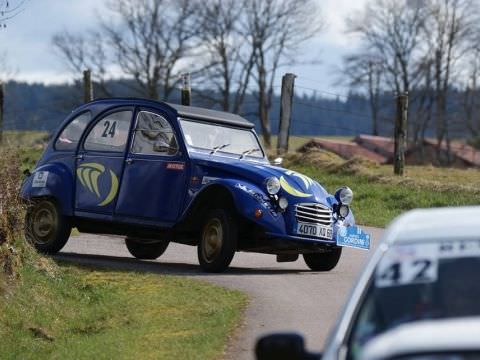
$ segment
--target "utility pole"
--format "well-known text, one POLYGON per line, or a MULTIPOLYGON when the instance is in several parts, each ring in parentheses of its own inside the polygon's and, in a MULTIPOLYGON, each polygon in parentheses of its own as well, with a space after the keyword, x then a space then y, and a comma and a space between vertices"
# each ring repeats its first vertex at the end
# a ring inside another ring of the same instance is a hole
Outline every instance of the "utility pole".
POLYGON ((395 123, 394 156, 394 174, 397 175, 403 176, 404 172, 405 162, 405 153, 407 145, 408 107, 408 93, 406 92, 403 94, 399 94, 397 97, 397 114, 395 123))
POLYGON ((91 71, 92 70, 88 69, 83 72, 84 97, 84 103, 91 102, 94 98, 93 93, 93 89, 91 77, 91 71))
POLYGON ((0 144, 2 143, 3 139, 3 127, 4 109, 4 94, 5 94, 4 90, 4 86, 3 82, 0 81, 0 144))
POLYGON ((189 73, 186 73, 182 74, 182 79, 181 100, 181 104, 186 106, 190 106, 191 102, 191 94, 190 79, 190 75, 189 73))
POLYGON ((289 135, 292 112, 292 105, 294 90, 294 80, 296 76, 291 73, 287 73, 282 77, 281 98, 280 118, 277 145, 277 154, 281 155, 288 152, 289 135))

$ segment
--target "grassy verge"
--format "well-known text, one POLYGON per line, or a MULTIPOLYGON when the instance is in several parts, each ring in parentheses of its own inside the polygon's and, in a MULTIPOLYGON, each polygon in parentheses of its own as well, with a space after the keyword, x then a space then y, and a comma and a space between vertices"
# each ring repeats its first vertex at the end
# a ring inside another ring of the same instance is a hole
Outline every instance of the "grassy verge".
POLYGON ((25 207, 18 196, 21 179, 20 169, 23 156, 16 150, 5 150, 0 161, 0 359, 113 359, 177 359, 220 359, 230 335, 239 321, 247 298, 241 293, 185 278, 130 272, 80 268, 63 264, 58 265, 50 259, 40 256, 21 238, 25 207))
POLYGON ((393 218, 410 209, 448 206, 475 205, 480 205, 480 171, 476 170, 442 169, 427 167, 408 167, 407 176, 400 178, 389 175, 386 168, 377 166, 357 159, 346 161, 340 159, 331 154, 320 151, 314 151, 303 155, 295 155, 289 158, 286 166, 309 176, 317 180, 332 194, 338 186, 345 185, 351 187, 355 194, 352 209, 359 224, 383 227, 390 222, 393 218))
POLYGON ((20 269, 21 282, 7 301, 0 301, 0 359, 49 359, 53 358, 98 359, 130 359, 135 358, 176 359, 216 359, 221 357, 229 335, 239 321, 246 299, 241 293, 185 278, 128 272, 83 269, 64 265, 58 266, 46 260, 39 261, 27 263, 20 269))

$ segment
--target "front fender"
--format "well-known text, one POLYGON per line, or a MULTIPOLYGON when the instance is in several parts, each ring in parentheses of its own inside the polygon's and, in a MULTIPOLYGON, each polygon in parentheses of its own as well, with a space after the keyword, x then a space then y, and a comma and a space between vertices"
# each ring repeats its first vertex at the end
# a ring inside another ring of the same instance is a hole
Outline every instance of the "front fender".
POLYGON ((51 197, 56 200, 60 208, 62 215, 70 216, 73 215, 74 184, 75 180, 69 168, 63 164, 53 162, 55 163, 50 163, 35 169, 35 170, 23 183, 20 194, 22 199, 29 201, 43 197, 51 197), (38 172, 43 172, 43 176, 47 179, 43 181, 34 181, 38 176, 38 172))
POLYGON ((217 179, 206 184, 196 195, 197 198, 202 193, 213 186, 221 186, 227 190, 232 196, 236 210, 241 216, 259 225, 267 232, 272 232, 286 234, 286 228, 284 218, 281 213, 275 211, 268 196, 257 186, 247 181, 232 179, 217 179), (262 209, 262 215, 259 219, 255 217, 255 209, 262 209))

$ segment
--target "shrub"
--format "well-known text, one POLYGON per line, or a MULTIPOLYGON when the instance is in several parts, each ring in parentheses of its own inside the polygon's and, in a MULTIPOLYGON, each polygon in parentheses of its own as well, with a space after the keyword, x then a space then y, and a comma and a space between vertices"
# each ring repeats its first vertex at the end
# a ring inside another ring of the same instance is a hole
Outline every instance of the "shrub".
POLYGON ((0 272, 4 276, 11 276, 15 275, 15 268, 19 261, 17 251, 15 245, 20 236, 23 227, 24 211, 24 205, 21 200, 19 194, 21 183, 22 175, 20 171, 20 158, 17 150, 7 150, 2 148, 0 156, 0 272))

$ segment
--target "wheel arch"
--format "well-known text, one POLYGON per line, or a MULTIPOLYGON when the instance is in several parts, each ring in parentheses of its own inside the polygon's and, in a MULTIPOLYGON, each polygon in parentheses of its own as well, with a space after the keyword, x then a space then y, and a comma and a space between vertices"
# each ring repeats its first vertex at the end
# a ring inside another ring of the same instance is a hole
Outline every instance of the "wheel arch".
POLYGON ((31 176, 26 179, 22 186, 21 193, 22 199, 28 203, 30 201, 35 201, 38 199, 53 199, 56 203, 63 216, 73 216, 73 206, 75 185, 74 187, 75 179, 70 170, 64 165, 60 163, 52 163, 40 167, 36 169, 31 176), (33 187, 33 181, 36 171, 44 171, 48 172, 48 177, 44 187, 33 187))
POLYGON ((239 214, 236 205, 234 196, 229 188, 225 185, 216 183, 208 186, 201 191, 194 199, 183 217, 182 222, 195 230, 199 229, 206 213, 210 210, 217 208, 227 208, 234 211, 237 216, 239 214))

